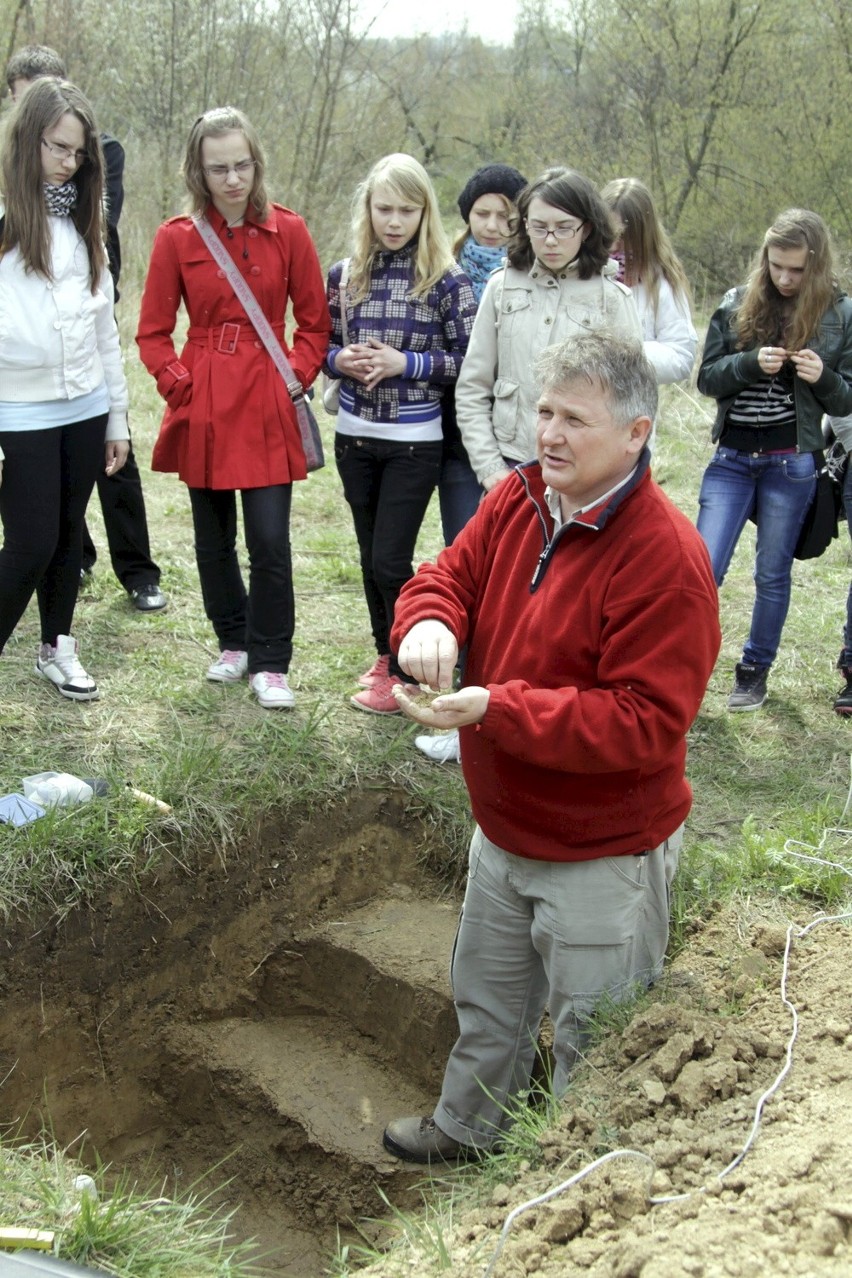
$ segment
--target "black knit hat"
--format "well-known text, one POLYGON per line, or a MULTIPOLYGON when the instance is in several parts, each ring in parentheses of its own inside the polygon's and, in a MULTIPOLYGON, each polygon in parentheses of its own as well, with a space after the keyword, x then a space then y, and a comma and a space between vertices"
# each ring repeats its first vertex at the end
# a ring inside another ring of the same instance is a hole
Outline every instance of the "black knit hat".
POLYGON ((467 182, 458 199, 458 206, 464 222, 468 224, 472 206, 480 196, 491 193, 502 194, 513 203, 522 189, 527 185, 527 181, 519 171, 512 166, 496 163, 484 166, 477 170, 467 182))

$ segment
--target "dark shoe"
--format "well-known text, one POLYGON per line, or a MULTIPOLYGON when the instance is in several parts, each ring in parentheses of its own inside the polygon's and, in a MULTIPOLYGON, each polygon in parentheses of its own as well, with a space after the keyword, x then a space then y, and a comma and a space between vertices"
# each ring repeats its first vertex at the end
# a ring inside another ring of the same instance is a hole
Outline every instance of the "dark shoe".
POLYGON ((131 590, 129 594, 134 606, 137 610, 144 613, 157 611, 165 609, 167 605, 167 598, 156 583, 150 583, 131 590))
POLYGON ((841 715, 852 715, 852 669, 841 667, 841 669, 846 681, 845 687, 839 692, 833 704, 834 711, 841 715))
POLYGON ((473 1147, 464 1145, 444 1133, 436 1124, 432 1116, 422 1117, 414 1116, 396 1120, 389 1124, 383 1133, 383 1145, 388 1152, 403 1160, 420 1164, 428 1164, 432 1162, 453 1162, 465 1159, 475 1159, 481 1156, 479 1151, 473 1147))
POLYGON ((767 696, 767 678, 770 667, 738 663, 735 672, 735 683, 727 703, 729 711, 754 711, 762 706, 767 696))

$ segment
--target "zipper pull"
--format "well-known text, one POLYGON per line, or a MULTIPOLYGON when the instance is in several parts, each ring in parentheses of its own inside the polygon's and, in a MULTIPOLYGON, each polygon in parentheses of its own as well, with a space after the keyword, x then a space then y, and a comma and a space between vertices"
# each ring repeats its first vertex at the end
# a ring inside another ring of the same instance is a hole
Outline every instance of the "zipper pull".
POLYGON ((531 589, 535 589, 543 573, 545 563, 548 551, 548 546, 541 553, 538 559, 536 569, 533 576, 531 584, 531 589))

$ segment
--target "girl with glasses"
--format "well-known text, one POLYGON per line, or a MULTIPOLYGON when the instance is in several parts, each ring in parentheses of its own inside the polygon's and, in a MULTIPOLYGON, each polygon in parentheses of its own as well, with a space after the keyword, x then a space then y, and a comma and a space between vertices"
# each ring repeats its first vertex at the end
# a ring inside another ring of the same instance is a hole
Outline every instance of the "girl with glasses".
POLYGON ((442 393, 457 377, 473 323, 475 301, 470 281, 452 257, 432 184, 421 164, 408 154, 392 154, 378 161, 355 193, 352 226, 352 252, 341 300, 342 260, 329 271, 328 294, 333 330, 327 361, 329 374, 341 379, 334 452, 358 540, 363 584, 377 656, 372 666, 357 679, 362 689, 350 699, 357 709, 376 714, 400 714, 392 689, 395 683, 407 682, 389 646, 395 601, 404 583, 413 576, 413 557, 418 533, 440 473, 442 454, 442 393))
POLYGON ((658 384, 674 383, 688 378, 692 370, 698 339, 691 315, 689 283, 667 233, 659 218, 650 189, 636 178, 619 178, 602 187, 601 197, 612 213, 617 236, 611 255, 618 263, 617 279, 630 286, 642 323, 645 353, 656 373, 658 384))
MULTIPOLYGON (((232 684, 248 676, 251 689, 264 709, 290 709, 295 701, 287 679, 292 654, 295 617, 289 529, 292 483, 308 476, 294 405, 286 386, 231 285, 205 245, 190 215, 168 220, 156 234, 143 296, 137 340, 142 358, 167 405, 152 461, 154 470, 177 472, 189 488, 198 569, 206 614, 214 628, 220 651, 205 674, 209 681, 232 684), (236 549, 236 493, 239 489, 249 564, 248 590, 244 584, 236 549), (188 340, 178 355, 172 337, 181 300, 189 315, 188 340)), ((320 266, 307 226, 297 214, 268 200, 264 154, 254 128, 242 112, 226 106, 205 112, 191 128, 183 168, 191 212, 206 218, 254 294, 304 389, 311 386, 323 362, 330 327, 320 266), (296 321, 291 347, 285 342, 285 320, 289 305, 296 321)))
POLYGON ((796 544, 815 491, 816 473, 814 454, 823 448, 822 415, 844 416, 852 412, 852 302, 838 286, 831 239, 823 219, 809 210, 789 209, 768 228, 745 287, 729 290, 710 321, 698 376, 698 389, 718 402, 712 437, 718 447, 704 474, 699 495, 698 529, 707 544, 717 585, 722 584, 742 530, 750 517, 756 524, 755 596, 750 629, 727 704, 730 711, 756 711, 767 698, 767 677, 775 659, 790 601, 792 564, 796 544))
POLYGON ((629 289, 615 280, 616 264, 608 259, 614 237, 609 211, 592 183, 574 170, 554 167, 525 188, 519 196, 517 226, 507 245, 507 267, 487 282, 457 387, 456 410, 463 441, 476 476, 487 491, 494 487, 516 463, 534 458, 537 390, 533 363, 541 350, 577 333, 603 330, 641 342, 643 330, 629 289))
POLYGON ((36 592, 42 633, 34 670, 67 699, 91 702, 99 697, 97 685, 84 669, 71 631, 80 580, 84 512, 99 473, 116 474, 128 455, 128 396, 113 309, 114 290, 106 258, 103 206, 104 160, 92 108, 78 88, 63 80, 45 76, 31 85, 16 106, 6 138, 2 161, 3 213, 0 240, 0 509, 4 538, 0 556, 0 651, 36 592))

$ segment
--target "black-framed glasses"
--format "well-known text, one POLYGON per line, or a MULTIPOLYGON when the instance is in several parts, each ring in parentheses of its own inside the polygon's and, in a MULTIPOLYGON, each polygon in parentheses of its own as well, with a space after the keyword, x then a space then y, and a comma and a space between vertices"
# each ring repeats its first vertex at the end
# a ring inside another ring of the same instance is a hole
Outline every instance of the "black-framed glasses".
POLYGON ((203 167, 203 171, 206 176, 215 180, 225 180, 232 171, 240 177, 247 175, 254 170, 256 163, 255 159, 245 159, 231 165, 217 164, 203 167))
POLYGON ((527 220, 525 224, 529 235, 533 239, 545 240, 552 235, 557 241, 562 242, 572 239, 583 230, 584 223, 575 224, 561 223, 554 227, 550 227, 540 222, 527 220))
POLYGON ((42 143, 53 157, 62 161, 73 160, 76 166, 81 166, 88 157, 88 152, 85 150, 76 150, 63 144, 50 142, 46 138, 42 137, 42 143))

